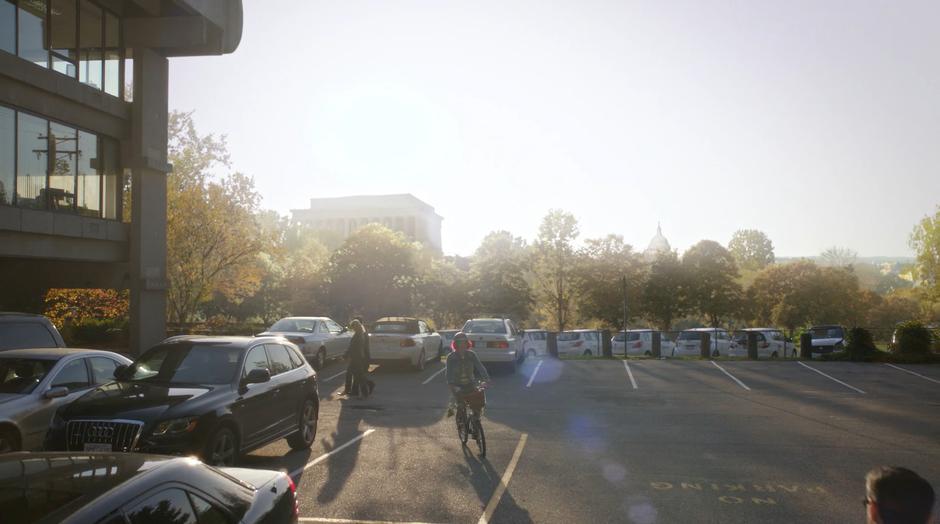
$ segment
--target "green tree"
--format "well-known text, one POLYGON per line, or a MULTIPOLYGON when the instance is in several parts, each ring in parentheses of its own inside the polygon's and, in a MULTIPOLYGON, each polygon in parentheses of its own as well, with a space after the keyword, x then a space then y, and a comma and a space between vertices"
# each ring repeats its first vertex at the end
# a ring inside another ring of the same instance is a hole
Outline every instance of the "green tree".
POLYGON ((773 244, 766 234, 756 229, 743 229, 735 232, 730 240, 728 248, 740 269, 752 271, 762 269, 775 261, 773 244))
POLYGON ((671 251, 658 254, 651 264, 648 275, 644 283, 642 297, 643 315, 653 323, 659 330, 668 331, 673 327, 673 322, 684 315, 687 310, 687 301, 685 295, 687 284, 687 276, 676 252, 671 251))
POLYGON ((909 242, 911 247, 916 252, 915 272, 924 298, 932 306, 940 303, 940 205, 933 216, 925 216, 915 227, 910 236, 909 242))
POLYGON ((539 229, 539 233, 534 248, 534 266, 537 285, 537 299, 540 306, 547 309, 548 317, 552 319, 555 329, 563 332, 568 324, 573 304, 572 299, 571 279, 577 256, 573 245, 579 234, 578 224, 574 216, 562 210, 552 209, 543 219, 539 229))
POLYGON ((737 313, 741 302, 743 291, 736 280, 739 276, 737 266, 730 252, 718 243, 710 240, 702 240, 683 254, 682 264, 687 277, 687 296, 690 306, 706 318, 711 326, 716 327, 737 313))
POLYGON ((379 224, 369 224, 358 229, 331 255, 325 271, 329 307, 333 317, 343 321, 357 315, 363 316, 367 320, 373 320, 383 316, 409 315, 413 313, 419 275, 417 263, 418 247, 406 239, 404 235, 379 224))
POLYGON ((170 319, 179 322, 189 322, 198 314, 199 307, 218 293, 236 303, 253 294, 259 285, 259 272, 254 260, 266 245, 255 216, 260 198, 250 177, 237 172, 218 176, 211 175, 214 170, 229 167, 227 149, 224 138, 217 138, 212 135, 201 136, 197 133, 191 113, 174 112, 169 115, 169 161, 175 166, 168 178, 167 209, 167 272, 169 283, 167 294, 170 319))
POLYGON ((471 298, 473 290, 469 271, 458 266, 453 259, 437 257, 431 260, 430 266, 423 274, 419 288, 419 309, 426 317, 431 319, 436 327, 440 329, 453 328, 460 328, 466 320, 473 316, 475 309, 471 298))
POLYGON ((624 321, 622 279, 626 276, 627 284, 628 319, 638 317, 642 309, 642 298, 645 274, 641 259, 619 235, 609 235, 603 238, 586 240, 583 248, 579 251, 578 262, 573 275, 573 286, 579 298, 578 311, 582 321, 596 320, 608 327, 622 326, 624 321))
POLYGON ((482 314, 497 315, 507 315, 519 322, 528 318, 533 304, 532 290, 526 278, 527 267, 527 254, 525 241, 506 231, 497 231, 489 234, 485 237, 472 258, 470 272, 473 289, 472 296, 474 304, 482 314))
POLYGON ((820 253, 820 264, 824 266, 837 267, 846 267, 854 265, 857 261, 858 255, 856 251, 845 247, 833 246, 820 253))

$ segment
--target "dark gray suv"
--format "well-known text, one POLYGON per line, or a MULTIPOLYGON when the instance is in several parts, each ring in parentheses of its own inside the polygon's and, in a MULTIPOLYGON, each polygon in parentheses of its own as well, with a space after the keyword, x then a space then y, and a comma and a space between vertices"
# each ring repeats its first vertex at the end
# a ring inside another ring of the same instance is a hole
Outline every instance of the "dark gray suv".
POLYGON ((50 320, 42 315, 19 313, 0 312, 0 350, 18 349, 66 347, 60 334, 50 320))

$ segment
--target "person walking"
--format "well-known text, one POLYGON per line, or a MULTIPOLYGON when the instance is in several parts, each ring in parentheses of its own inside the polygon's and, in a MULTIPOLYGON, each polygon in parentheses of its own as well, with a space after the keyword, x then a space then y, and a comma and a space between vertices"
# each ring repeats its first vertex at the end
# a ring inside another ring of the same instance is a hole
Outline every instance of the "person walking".
POLYGON ((353 333, 349 347, 346 352, 346 356, 348 363, 347 372, 351 377, 350 395, 355 395, 362 399, 368 398, 374 389, 375 383, 368 379, 368 372, 371 355, 370 356, 368 336, 361 321, 354 319, 349 326, 353 333))

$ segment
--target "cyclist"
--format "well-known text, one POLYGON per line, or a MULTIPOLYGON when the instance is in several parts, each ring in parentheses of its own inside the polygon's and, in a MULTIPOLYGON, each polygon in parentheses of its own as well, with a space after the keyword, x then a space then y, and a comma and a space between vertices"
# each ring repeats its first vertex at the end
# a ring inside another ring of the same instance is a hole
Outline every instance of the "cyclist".
POLYGON ((474 392, 479 382, 489 382, 490 377, 475 352, 470 349, 471 345, 467 335, 461 331, 454 335, 451 346, 453 350, 446 359, 446 377, 452 395, 447 414, 448 417, 453 416, 456 410, 458 399, 464 395, 474 392))

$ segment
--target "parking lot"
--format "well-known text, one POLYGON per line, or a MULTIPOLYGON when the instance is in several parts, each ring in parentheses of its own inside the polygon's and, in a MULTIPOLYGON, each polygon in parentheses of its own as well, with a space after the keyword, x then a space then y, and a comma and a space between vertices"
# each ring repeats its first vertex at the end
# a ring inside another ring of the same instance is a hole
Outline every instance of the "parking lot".
POLYGON ((254 452, 243 461, 244 466, 286 469, 298 481, 302 522, 358 522, 847 522, 863 520, 864 474, 873 466, 890 463, 912 467, 937 486, 940 480, 940 366, 781 361, 621 360, 545 360, 528 360, 519 374, 495 373, 484 421, 489 451, 485 460, 459 444, 452 419, 445 418, 447 396, 442 363, 435 363, 420 373, 385 365, 373 371, 377 386, 374 397, 364 401, 336 399, 343 381, 342 366, 333 363, 320 374, 321 414, 317 441, 309 452, 291 452, 283 441, 254 452))

